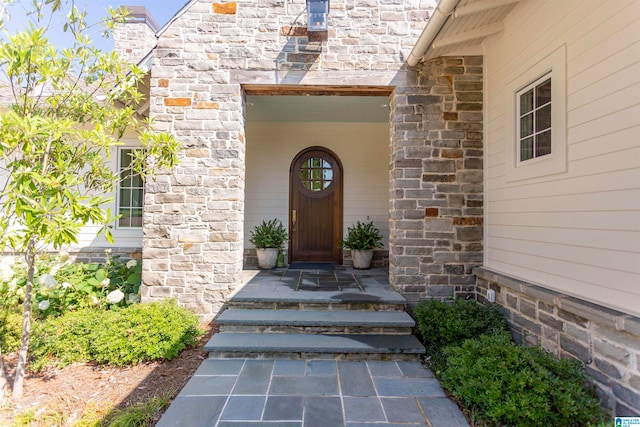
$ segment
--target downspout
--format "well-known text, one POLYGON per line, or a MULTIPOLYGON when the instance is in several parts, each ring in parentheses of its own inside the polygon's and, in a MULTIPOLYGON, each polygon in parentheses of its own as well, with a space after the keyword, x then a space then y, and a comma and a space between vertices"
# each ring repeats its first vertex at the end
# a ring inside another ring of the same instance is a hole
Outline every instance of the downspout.
POLYGON ((412 67, 418 64, 429 48, 451 14, 460 1, 461 0, 440 0, 434 12, 407 58, 407 64, 412 67))

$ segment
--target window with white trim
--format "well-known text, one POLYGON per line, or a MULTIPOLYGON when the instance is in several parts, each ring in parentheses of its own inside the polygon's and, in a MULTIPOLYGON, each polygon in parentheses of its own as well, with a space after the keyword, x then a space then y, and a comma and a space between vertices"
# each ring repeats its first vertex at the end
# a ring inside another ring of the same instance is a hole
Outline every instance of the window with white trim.
POLYGON ((117 207, 117 211, 120 216, 118 220, 118 228, 138 228, 142 227, 142 217, 144 193, 144 182, 141 176, 132 172, 130 168, 131 160, 132 155, 136 149, 132 148, 119 148, 118 153, 119 153, 118 160, 120 183, 118 188, 117 207))
POLYGON ((551 78, 549 73, 521 90, 517 93, 518 103, 518 122, 517 126, 519 162, 524 162, 551 154, 552 150, 551 140, 552 136, 551 128, 552 124, 552 119, 551 78))
POLYGON ((567 155, 567 101, 566 46, 562 45, 542 56, 530 60, 527 69, 519 68, 512 73, 512 79, 505 83, 504 101, 505 109, 505 179, 506 183, 516 183, 522 180, 542 178, 551 175, 568 172, 567 155))

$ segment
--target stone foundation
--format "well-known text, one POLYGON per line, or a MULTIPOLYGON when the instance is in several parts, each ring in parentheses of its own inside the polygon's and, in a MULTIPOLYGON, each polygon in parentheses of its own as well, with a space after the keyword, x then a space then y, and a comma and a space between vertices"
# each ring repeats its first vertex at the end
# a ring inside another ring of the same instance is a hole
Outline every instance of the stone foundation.
POLYGON ((587 373, 593 381, 604 406, 609 408, 615 416, 638 416, 640 412, 640 318, 626 314, 531 284, 480 267, 473 270, 477 277, 477 300, 485 304, 489 288, 496 292, 496 303, 501 306, 509 324, 516 342, 528 345, 538 345, 556 357, 577 359, 585 364, 587 373))

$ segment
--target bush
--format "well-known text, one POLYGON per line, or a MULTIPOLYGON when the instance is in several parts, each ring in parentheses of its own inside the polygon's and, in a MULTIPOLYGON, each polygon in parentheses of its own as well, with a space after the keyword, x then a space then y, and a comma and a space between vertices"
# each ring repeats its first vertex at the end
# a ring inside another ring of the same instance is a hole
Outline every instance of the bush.
POLYGON ((179 306, 172 299, 160 302, 145 304, 136 304, 123 309, 106 311, 93 308, 67 313, 57 318, 49 318, 34 330, 32 341, 32 370, 40 370, 45 366, 52 363, 62 366, 78 361, 95 361, 102 364, 120 365, 128 365, 150 360, 171 359, 188 346, 194 344, 201 333, 196 315, 179 306))
POLYGON ((498 333, 467 340, 460 346, 450 346, 442 351, 447 364, 440 377, 443 386, 474 414, 485 424, 495 426, 509 425, 536 426, 585 426, 604 421, 604 416, 599 407, 599 400, 593 391, 588 388, 582 366, 578 361, 558 360, 538 349, 518 346, 513 343, 508 333, 498 333))
MULTIPOLYGON (((59 256, 41 255, 36 262, 36 273, 34 277, 33 300, 34 317, 41 318, 60 315, 69 311, 90 307, 114 308, 123 307, 139 302, 138 293, 141 281, 141 263, 135 260, 120 260, 107 254, 105 264, 74 262, 70 262, 68 254, 62 252, 59 256)), ((25 262, 17 262, 13 267, 13 275, 9 282, 0 285, 1 306, 15 308, 21 304, 24 298, 27 275, 25 262)))
POLYGON ((0 312, 0 348, 4 354, 18 350, 22 333, 23 317, 20 313, 12 309, 2 309, 0 312))
POLYGON ((500 331, 506 331, 508 327, 503 316, 495 306, 483 306, 473 301, 456 300, 452 303, 431 300, 417 306, 414 312, 418 327, 429 355, 433 355, 446 346, 454 344, 461 344, 464 340, 476 337, 482 334, 500 331))

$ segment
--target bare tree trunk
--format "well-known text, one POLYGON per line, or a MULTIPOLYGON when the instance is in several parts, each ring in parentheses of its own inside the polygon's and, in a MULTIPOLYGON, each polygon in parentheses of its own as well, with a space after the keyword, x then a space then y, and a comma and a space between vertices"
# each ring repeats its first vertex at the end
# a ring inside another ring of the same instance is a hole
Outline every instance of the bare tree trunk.
POLYGON ((4 405, 5 398, 8 393, 8 383, 7 378, 2 359, 2 350, 0 347, 0 408, 4 405))
POLYGON ((13 390, 13 397, 16 398, 22 397, 25 372, 25 368, 27 360, 31 325, 31 303, 33 284, 35 269, 36 242, 34 237, 31 237, 27 245, 25 257, 28 269, 27 278, 25 289, 24 312, 23 317, 23 328, 21 340, 21 344, 18 355, 18 362, 16 368, 13 390))

